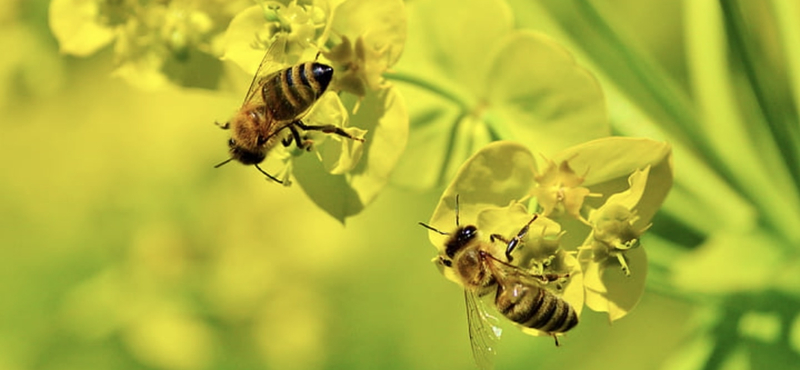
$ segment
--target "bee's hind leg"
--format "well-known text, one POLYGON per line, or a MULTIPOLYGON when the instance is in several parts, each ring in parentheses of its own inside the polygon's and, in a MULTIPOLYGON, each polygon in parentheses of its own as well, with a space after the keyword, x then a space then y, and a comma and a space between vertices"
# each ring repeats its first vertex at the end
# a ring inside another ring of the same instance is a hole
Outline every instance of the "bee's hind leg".
POLYGON ((296 125, 302 129, 307 131, 311 130, 322 131, 323 133, 336 134, 340 136, 359 141, 364 142, 364 139, 360 138, 354 137, 339 127, 332 125, 308 125, 304 124, 301 120, 298 120, 292 123, 296 125))

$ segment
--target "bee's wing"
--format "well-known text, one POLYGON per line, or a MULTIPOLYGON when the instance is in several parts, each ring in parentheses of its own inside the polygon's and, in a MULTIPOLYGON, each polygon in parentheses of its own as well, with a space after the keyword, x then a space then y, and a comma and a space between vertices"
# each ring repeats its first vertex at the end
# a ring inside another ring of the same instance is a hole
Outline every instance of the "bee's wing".
POLYGON ((276 35, 275 40, 270 46, 266 52, 256 72, 249 88, 243 104, 250 102, 253 98, 260 97, 259 89, 263 82, 280 69, 285 66, 284 59, 286 54, 287 42, 287 37, 284 32, 276 35))
POLYGON ((509 278, 513 278, 513 280, 520 280, 536 286, 543 286, 549 281, 557 280, 560 276, 556 274, 537 275, 519 266, 503 261, 492 255, 487 255, 486 261, 495 278, 500 285, 505 285, 509 278))
POLYGON ((501 334, 501 329, 496 325, 497 319, 488 313, 484 303, 476 293, 469 289, 465 289, 465 297, 470 341, 474 359, 476 363, 481 370, 489 370, 494 369, 494 357, 496 354, 496 346, 501 334))

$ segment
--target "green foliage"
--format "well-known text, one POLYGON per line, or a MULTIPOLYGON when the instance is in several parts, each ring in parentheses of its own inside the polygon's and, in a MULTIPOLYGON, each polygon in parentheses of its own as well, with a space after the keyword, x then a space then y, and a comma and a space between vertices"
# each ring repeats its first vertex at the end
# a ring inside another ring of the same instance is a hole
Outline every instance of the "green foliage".
POLYGON ((417 46, 408 49, 389 78, 396 81, 406 97, 415 101, 410 111, 412 125, 409 146, 419 149, 407 153, 394 176, 394 183, 417 189, 426 189, 446 183, 463 161, 486 143, 496 140, 516 140, 524 143, 537 152, 550 153, 610 134, 603 95, 594 77, 575 63, 574 58, 562 47, 545 34, 513 29, 512 12, 502 0, 471 1, 468 5, 453 1, 418 1, 409 5, 409 17, 417 22, 409 27, 409 42, 417 46), (431 17, 430 14, 447 14, 447 17, 431 17))

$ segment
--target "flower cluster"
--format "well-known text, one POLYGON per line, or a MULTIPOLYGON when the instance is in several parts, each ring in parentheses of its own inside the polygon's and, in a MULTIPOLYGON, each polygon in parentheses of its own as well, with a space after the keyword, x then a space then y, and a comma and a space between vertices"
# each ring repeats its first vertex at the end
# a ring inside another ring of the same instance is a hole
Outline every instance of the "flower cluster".
MULTIPOLYGON (((500 141, 487 145, 466 161, 444 193, 430 221, 430 225, 449 225, 455 216, 455 196, 460 197, 459 214, 462 224, 474 224, 485 235, 495 234, 511 238, 531 217, 528 209, 538 213, 538 218, 534 221, 514 252, 513 263, 535 275, 570 275, 570 280, 556 292, 579 312, 584 305, 595 311, 607 312, 611 320, 619 319, 634 307, 643 293, 647 268, 646 259, 640 240, 653 215, 666 196, 672 184, 671 147, 667 144, 646 139, 612 138, 593 141, 563 150, 551 159, 544 158, 544 170, 538 171, 539 163, 526 147, 512 142, 500 141), (579 169, 584 175, 578 176, 572 168, 579 169)), ((441 250, 444 244, 442 235, 430 233, 431 241, 441 250)), ((446 277, 456 282, 461 282, 452 272, 444 271, 446 277)), ((533 334, 543 334, 532 329, 526 329, 533 334)))
POLYGON ((405 44, 406 22, 403 3, 399 0, 383 1, 352 0, 340 1, 317 0, 313 1, 268 2, 247 8, 232 20, 223 38, 224 59, 232 61, 249 73, 256 73, 265 50, 279 37, 285 38, 286 45, 280 59, 271 62, 284 67, 308 60, 316 60, 332 66, 335 72, 328 90, 302 119, 306 124, 317 125, 335 124, 353 136, 365 139, 365 144, 323 134, 309 133, 314 144, 312 150, 315 155, 310 156, 277 148, 270 155, 282 164, 284 178, 292 174, 303 189, 320 207, 340 221, 359 212, 371 202, 388 181, 389 176, 405 147, 408 130, 408 118, 402 97, 391 83, 381 77, 400 57, 405 44))
POLYGON ((132 0, 113 1, 105 0, 55 0, 50 3, 49 16, 50 26, 60 46, 61 52, 79 56, 88 56, 113 43, 116 69, 115 73, 129 82, 143 88, 158 88, 170 83, 193 87, 215 88, 219 80, 221 65, 217 57, 220 53, 218 39, 234 16, 247 5, 247 1, 201 0, 174 0, 154 1, 132 0))

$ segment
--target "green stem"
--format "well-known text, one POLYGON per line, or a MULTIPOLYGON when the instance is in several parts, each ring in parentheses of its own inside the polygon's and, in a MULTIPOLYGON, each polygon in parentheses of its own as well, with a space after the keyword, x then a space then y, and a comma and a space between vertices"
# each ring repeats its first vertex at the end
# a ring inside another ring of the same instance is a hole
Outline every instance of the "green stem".
POLYGON ((786 165, 784 167, 793 180, 795 188, 800 189, 800 133, 797 129, 798 117, 794 116, 791 109, 784 109, 779 105, 784 101, 777 94, 786 91, 779 86, 768 67, 764 65, 764 61, 757 57, 753 46, 757 41, 748 36, 748 28, 742 14, 742 10, 738 3, 731 1, 720 1, 720 5, 723 11, 728 33, 730 37, 732 51, 741 58, 741 66, 750 85, 755 99, 757 107, 764 118, 771 133, 771 138, 776 145, 786 165))
POLYGON ((454 93, 434 84, 427 80, 416 76, 400 72, 387 72, 382 75, 389 80, 405 83, 424 89, 453 103, 463 112, 471 110, 469 104, 460 97, 454 93))
POLYGON ((447 144, 445 150, 444 160, 436 184, 439 185, 444 184, 447 178, 448 172, 456 143, 460 124, 467 115, 467 111, 462 111, 456 118, 451 126, 447 144))
POLYGON ((629 70, 664 111, 679 128, 682 132, 677 135, 697 148, 706 148, 705 144, 700 140, 703 136, 697 123, 693 108, 686 98, 681 94, 668 77, 639 54, 615 32, 609 24, 588 0, 576 0, 576 4, 592 27, 623 61, 629 70))

